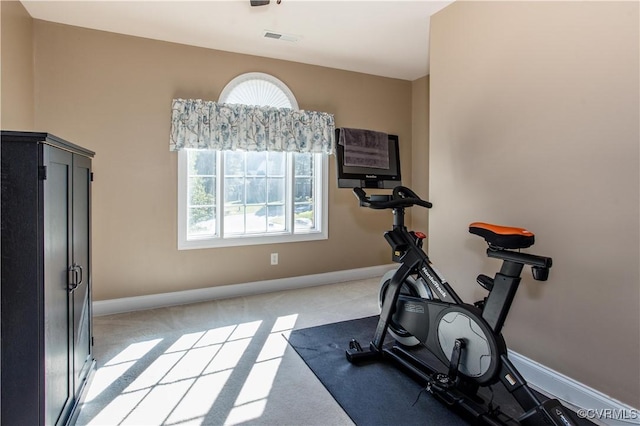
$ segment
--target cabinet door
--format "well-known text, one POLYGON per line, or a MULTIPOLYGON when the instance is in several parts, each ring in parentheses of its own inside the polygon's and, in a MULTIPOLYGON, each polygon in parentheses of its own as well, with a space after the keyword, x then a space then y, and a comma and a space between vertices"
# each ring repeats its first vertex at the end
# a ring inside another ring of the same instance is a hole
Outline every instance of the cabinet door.
POLYGON ((43 162, 46 169, 46 177, 43 183, 44 234, 44 382, 44 393, 45 401, 44 422, 48 425, 55 425, 60 421, 64 421, 71 402, 71 387, 70 328, 69 315, 70 311, 69 288, 69 275, 68 270, 71 258, 71 199, 72 153, 49 146, 43 145, 43 162))
POLYGON ((91 160, 85 156, 74 155, 73 164, 73 263, 78 269, 77 273, 78 281, 77 286, 71 294, 73 307, 72 313, 73 321, 74 394, 77 395, 87 376, 91 363, 91 316, 90 279, 91 275, 90 252, 90 176, 91 160))

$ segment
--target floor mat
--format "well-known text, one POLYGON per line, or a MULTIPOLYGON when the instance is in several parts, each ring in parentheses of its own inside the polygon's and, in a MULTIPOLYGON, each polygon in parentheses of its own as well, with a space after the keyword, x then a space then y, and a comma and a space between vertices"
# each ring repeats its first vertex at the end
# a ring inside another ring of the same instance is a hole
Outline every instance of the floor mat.
MULTIPOLYGON (((420 385, 394 366, 387 362, 376 362, 359 365, 354 365, 348 362, 345 356, 345 351, 351 339, 355 338, 364 346, 371 340, 379 317, 364 318, 293 331, 289 339, 291 345, 350 417, 358 425, 367 426, 400 424, 405 425, 435 425, 442 426, 472 424, 428 393, 420 385)), ((512 416, 518 416, 523 412, 513 398, 500 383, 492 386, 494 402, 500 406, 502 411, 512 416)), ((483 389, 483 396, 488 397, 492 395, 483 389)))

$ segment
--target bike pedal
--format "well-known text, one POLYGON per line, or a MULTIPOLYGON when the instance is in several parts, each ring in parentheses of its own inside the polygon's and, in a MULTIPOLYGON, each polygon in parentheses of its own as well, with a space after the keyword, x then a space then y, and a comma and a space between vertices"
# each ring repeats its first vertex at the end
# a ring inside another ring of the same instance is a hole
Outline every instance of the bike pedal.
POLYGON ((438 393, 436 396, 443 402, 447 405, 451 407, 453 407, 464 402, 464 399, 460 397, 455 397, 446 392, 441 392, 443 393, 438 393))
POLYGON ((430 378, 427 383, 427 389, 430 393, 439 392, 444 392, 449 389, 455 386, 455 382, 450 379, 448 375, 440 373, 436 374, 433 374, 430 378))
POLYGON ((435 379, 439 385, 446 389, 453 387, 455 385, 455 381, 453 380, 446 374, 438 373, 440 374, 435 374, 435 379))
POLYGON ((452 395, 450 391, 454 386, 454 383, 450 380, 446 374, 435 374, 427 383, 426 390, 444 403, 449 406, 454 406, 463 402, 463 397, 452 395))

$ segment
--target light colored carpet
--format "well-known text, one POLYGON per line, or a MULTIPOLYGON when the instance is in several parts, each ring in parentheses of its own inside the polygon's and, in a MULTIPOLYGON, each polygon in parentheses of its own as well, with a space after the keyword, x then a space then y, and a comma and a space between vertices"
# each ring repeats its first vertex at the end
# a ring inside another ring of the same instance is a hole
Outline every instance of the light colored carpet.
MULTIPOLYGON (((94 318, 94 353, 98 367, 77 421, 77 425, 331 425, 353 425, 349 418, 286 341, 285 336, 292 330, 374 315, 379 312, 377 304, 378 278, 322 286, 94 318)), ((344 348, 348 348, 349 336, 345 336, 344 348)))

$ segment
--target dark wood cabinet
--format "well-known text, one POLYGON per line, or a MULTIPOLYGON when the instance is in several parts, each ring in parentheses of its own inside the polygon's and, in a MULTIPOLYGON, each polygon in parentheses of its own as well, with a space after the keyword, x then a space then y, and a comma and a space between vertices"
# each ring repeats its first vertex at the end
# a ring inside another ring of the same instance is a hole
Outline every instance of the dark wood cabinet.
POLYGON ((92 351, 91 274, 91 160, 95 153, 47 133, 17 132, 2 131, 1 136, 1 286, 1 361, 0 418, 5 425, 64 425, 73 421, 95 364, 92 351))

